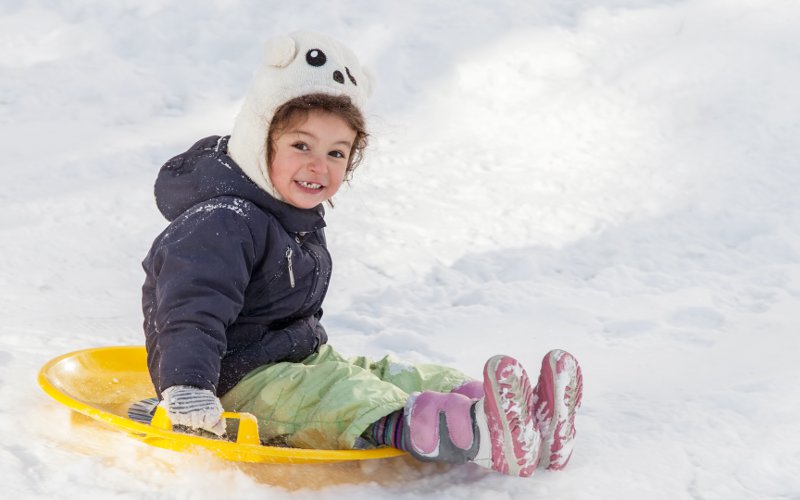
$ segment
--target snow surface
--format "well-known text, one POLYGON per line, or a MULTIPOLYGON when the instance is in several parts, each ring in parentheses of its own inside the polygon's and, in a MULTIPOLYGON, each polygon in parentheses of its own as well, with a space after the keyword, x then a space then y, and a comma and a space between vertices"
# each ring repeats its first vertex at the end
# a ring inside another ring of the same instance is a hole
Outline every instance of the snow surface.
POLYGON ((726 499, 800 498, 800 334, 800 42, 800 2, 789 0, 551 0, 329 1, 4 0, 0 6, 0 135, 2 142, 0 237, 0 456, 4 498, 168 498, 501 499, 505 498, 726 499), (401 359, 449 364, 478 377, 485 357, 498 351, 515 355, 535 373, 543 353, 556 346, 573 352, 584 368, 585 390, 574 457, 567 470, 525 480, 493 474, 473 466, 418 465, 409 459, 330 466, 251 466, 153 448, 74 415, 41 392, 35 380, 39 367, 58 354, 93 346, 141 344, 140 261, 164 224, 150 193, 158 166, 204 135, 228 133, 266 38, 297 29, 319 30, 347 42, 380 80, 368 112, 373 134, 367 160, 330 214, 328 236, 336 265, 324 319, 333 344, 346 354, 397 354, 401 359))

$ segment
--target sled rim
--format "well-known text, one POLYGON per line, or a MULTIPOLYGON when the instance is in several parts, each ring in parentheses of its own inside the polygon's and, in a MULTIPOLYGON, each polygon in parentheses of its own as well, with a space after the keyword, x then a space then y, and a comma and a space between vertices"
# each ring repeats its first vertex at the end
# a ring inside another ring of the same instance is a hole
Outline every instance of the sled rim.
MULTIPOLYGON (((123 431, 149 445, 181 452, 193 452, 204 450, 227 460, 258 463, 330 463, 388 458, 405 455, 404 451, 388 447, 363 450, 331 450, 290 448, 248 443, 240 443, 185 434, 134 421, 110 409, 114 407, 125 407, 136 400, 155 396, 151 386, 149 396, 119 400, 114 398, 114 393, 126 394, 128 390, 137 391, 125 385, 125 378, 135 379, 142 389, 141 375, 147 375, 145 350, 143 346, 112 346, 84 349, 64 354, 50 360, 39 371, 38 384, 53 399, 72 410, 123 431), (99 378, 105 388, 113 387, 116 391, 109 390, 98 394, 94 397, 79 393, 85 384, 97 383, 99 378), (117 367, 128 368, 128 372, 120 372, 120 377, 106 378, 117 367), (109 401, 100 401, 105 396, 109 401)), ((249 414, 231 415, 226 412, 226 416, 235 418, 249 414)))

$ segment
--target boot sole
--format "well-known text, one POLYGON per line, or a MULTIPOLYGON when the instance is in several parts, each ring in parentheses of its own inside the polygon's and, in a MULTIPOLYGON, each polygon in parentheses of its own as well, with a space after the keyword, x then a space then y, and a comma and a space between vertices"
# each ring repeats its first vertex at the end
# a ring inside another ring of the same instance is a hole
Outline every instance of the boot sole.
POLYGON ((582 401, 582 372, 577 360, 570 354, 561 350, 554 350, 546 355, 542 363, 542 369, 537 389, 539 396, 544 392, 544 400, 554 402, 552 409, 542 408, 540 404, 534 405, 539 408, 537 415, 544 438, 542 449, 540 465, 551 470, 561 470, 566 466, 572 455, 576 431, 574 423, 575 413, 582 401), (552 410, 552 415, 540 415, 544 410, 549 414, 552 410), (549 425, 542 425, 541 421, 550 421, 549 425), (549 429, 551 425, 555 425, 555 429, 549 429))
POLYGON ((524 477, 532 476, 539 462, 541 446, 541 439, 535 419, 530 410, 533 391, 527 374, 522 366, 512 357, 498 355, 489 359, 484 368, 484 386, 485 392, 484 409, 492 443, 492 469, 505 474, 524 477))

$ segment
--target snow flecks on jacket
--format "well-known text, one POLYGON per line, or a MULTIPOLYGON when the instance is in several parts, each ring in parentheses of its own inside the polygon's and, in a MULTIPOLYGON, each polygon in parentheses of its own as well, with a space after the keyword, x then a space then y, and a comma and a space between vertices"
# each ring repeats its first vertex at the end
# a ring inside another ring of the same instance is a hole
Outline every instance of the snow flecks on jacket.
POLYGON ((142 302, 150 374, 158 393, 173 385, 190 385, 215 391, 220 397, 252 370, 265 364, 282 361, 300 361, 327 343, 327 334, 319 321, 332 267, 331 259, 325 244, 323 210, 321 206, 310 209, 299 209, 273 198, 250 180, 227 154, 227 138, 214 136, 199 141, 186 152, 171 159, 159 172, 155 190, 158 207, 171 223, 155 240, 142 265, 146 273, 142 302), (285 256, 289 250, 292 256, 290 273, 285 256))

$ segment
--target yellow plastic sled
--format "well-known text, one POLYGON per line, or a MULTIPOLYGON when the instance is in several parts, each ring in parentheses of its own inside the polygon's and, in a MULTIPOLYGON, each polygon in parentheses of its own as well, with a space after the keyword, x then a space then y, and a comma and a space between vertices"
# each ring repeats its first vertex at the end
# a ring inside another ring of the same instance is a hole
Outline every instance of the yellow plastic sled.
POLYGON ((159 407, 150 425, 133 421, 126 416, 131 403, 155 396, 146 364, 146 352, 144 346, 117 346, 82 350, 62 355, 46 363, 39 372, 38 381, 43 390, 57 401, 78 412, 118 428, 151 445, 183 452, 205 449, 227 460, 264 463, 328 463, 386 458, 404 455, 403 451, 388 447, 366 450, 323 450, 265 446, 260 444, 255 416, 245 413, 224 413, 225 418, 240 420, 236 442, 174 432, 163 410, 159 407))

